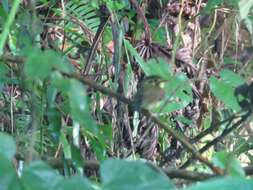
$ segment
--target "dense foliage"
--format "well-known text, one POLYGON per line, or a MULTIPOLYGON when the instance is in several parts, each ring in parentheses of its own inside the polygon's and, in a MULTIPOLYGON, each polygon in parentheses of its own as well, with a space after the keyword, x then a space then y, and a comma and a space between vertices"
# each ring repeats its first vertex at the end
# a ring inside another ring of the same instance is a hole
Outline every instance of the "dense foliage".
POLYGON ((252 49, 253 39, 252 0, 84 0, 56 1, 2 0, 0 8, 0 141, 0 189, 101 189, 116 190, 131 189, 142 190, 161 189, 214 190, 218 189, 229 190, 233 189, 242 190, 253 189, 253 181, 250 176, 253 175, 252 128, 253 91, 252 65, 253 53, 252 49))

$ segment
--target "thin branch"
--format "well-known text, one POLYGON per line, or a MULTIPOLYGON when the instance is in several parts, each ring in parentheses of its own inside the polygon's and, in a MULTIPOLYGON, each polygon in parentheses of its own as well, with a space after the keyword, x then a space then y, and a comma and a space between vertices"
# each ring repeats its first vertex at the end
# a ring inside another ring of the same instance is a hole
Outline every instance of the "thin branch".
MULTIPOLYGON (((146 117, 150 118, 153 122, 157 124, 167 132, 169 133, 179 141, 188 151, 192 153, 193 157, 194 157, 202 163, 208 166, 211 170, 217 174, 222 174, 225 172, 219 168, 215 167, 212 163, 208 161, 208 159, 202 156, 187 139, 187 137, 182 134, 180 134, 175 130, 169 126, 164 123, 158 118, 148 110, 142 108, 141 111, 146 117)), ((62 74, 68 77, 73 78, 74 78, 78 80, 84 84, 89 86, 96 90, 108 95, 121 101, 127 104, 131 107, 135 106, 134 105, 133 102, 129 99, 103 86, 98 84, 94 81, 88 79, 77 74, 72 74, 64 73, 62 74)))
MULTIPOLYGON (((156 168, 159 170, 163 171, 168 177, 173 178, 177 178, 195 181, 199 181, 206 180, 210 178, 217 177, 217 175, 207 173, 188 171, 190 170, 186 170, 171 168, 161 168, 151 163, 147 163, 148 165, 152 165, 150 166, 156 168)), ((96 160, 84 160, 83 162, 83 166, 84 170, 93 170, 98 171, 100 167, 100 163, 96 160)), ((63 167, 63 162, 61 159, 57 158, 51 158, 47 159, 41 159, 43 160, 52 167, 56 169, 62 169, 63 167)), ((243 168, 244 171, 246 176, 248 176, 253 175, 253 166, 247 166, 243 168)), ((16 152, 15 156, 15 160, 19 161, 20 160, 24 160, 24 158, 21 154, 17 153, 16 152)), ((74 167, 73 162, 72 160, 67 160, 68 165, 74 167)))
POLYGON ((192 153, 193 157, 195 158, 202 163, 208 166, 211 170, 217 174, 223 175, 224 173, 224 171, 223 170, 219 168, 214 166, 211 162, 208 161, 208 159, 202 156, 187 139, 183 134, 180 134, 175 130, 161 121, 160 119, 156 117, 150 112, 148 110, 142 109, 142 113, 146 116, 150 118, 153 122, 157 124, 167 132, 169 133, 181 143, 188 151, 192 153))
POLYGON ((195 137, 190 141, 193 143, 195 143, 199 141, 207 135, 211 133, 216 129, 223 124, 227 123, 228 121, 229 123, 229 124, 235 119, 239 117, 240 116, 233 114, 235 115, 233 115, 230 117, 219 122, 212 124, 215 126, 210 127, 205 130, 201 132, 195 137))
MULTIPOLYGON (((230 133, 236 129, 244 122, 245 122, 251 113, 252 112, 247 112, 246 114, 241 117, 241 119, 234 124, 229 128, 227 128, 223 131, 221 135, 220 135, 208 143, 197 152, 202 153, 209 149, 209 148, 213 146, 222 140, 230 133)), ((192 161, 192 157, 191 157, 179 168, 183 169, 190 165, 191 164, 193 160, 192 161)))
MULTIPOLYGON (((225 173, 223 170, 219 168, 214 166, 211 162, 209 162, 207 158, 203 157, 187 139, 187 138, 184 134, 180 134, 175 130, 169 126, 164 123, 158 118, 148 110, 142 108, 141 111, 146 117, 150 118, 153 122, 157 124, 167 132, 169 133, 181 143, 188 151, 192 153, 193 157, 200 161, 202 163, 206 165, 214 172, 221 175, 225 173)), ((95 81, 88 79, 78 74, 61 73, 64 75, 64 76, 77 79, 78 80, 84 84, 104 94, 106 94, 118 100, 123 102, 133 108, 134 106, 133 102, 129 99, 120 94, 117 93, 108 88, 96 83, 95 81)))
POLYGON ((94 39, 93 37, 93 42, 89 52, 88 56, 86 60, 86 63, 82 72, 84 75, 89 74, 90 71, 92 66, 92 60, 96 51, 101 38, 103 33, 104 33, 106 27, 108 22, 109 22, 110 14, 108 8, 104 5, 100 7, 100 11, 102 15, 100 15, 100 24, 97 30, 94 39))
POLYGON ((168 177, 173 178, 178 178, 188 180, 197 181, 201 181, 209 179, 214 177, 218 177, 216 175, 205 173, 198 172, 194 172, 186 170, 177 169, 167 168, 162 169, 162 170, 168 177))
MULTIPOLYGON (((188 180, 197 181, 201 181, 206 180, 210 178, 215 177, 216 175, 205 173, 188 171, 186 170, 180 170, 172 168, 160 168, 152 164, 148 163, 147 164, 148 166, 153 167, 158 170, 163 172, 170 178, 176 178, 188 180)), ((85 160, 83 164, 83 169, 86 170, 93 170, 98 171, 100 167, 100 163, 98 161, 94 160, 85 160)), ((63 163, 61 159, 50 159, 45 161, 54 168, 58 169, 62 169, 63 167, 63 163)), ((67 163, 69 166, 74 167, 73 162, 73 161, 69 159, 68 158, 67 163)))
POLYGON ((128 105, 132 106, 132 101, 129 99, 120 94, 115 92, 108 88, 104 87, 104 86, 99 84, 92 80, 88 79, 87 78, 82 76, 78 74, 74 74, 62 73, 64 76, 77 79, 78 80, 84 84, 104 94, 106 94, 110 96, 111 97, 115 98, 120 101, 128 105))
POLYGON ((24 63, 25 59, 23 57, 17 56, 13 56, 9 54, 6 54, 0 57, 0 61, 6 62, 5 61, 7 62, 18 63, 24 63))

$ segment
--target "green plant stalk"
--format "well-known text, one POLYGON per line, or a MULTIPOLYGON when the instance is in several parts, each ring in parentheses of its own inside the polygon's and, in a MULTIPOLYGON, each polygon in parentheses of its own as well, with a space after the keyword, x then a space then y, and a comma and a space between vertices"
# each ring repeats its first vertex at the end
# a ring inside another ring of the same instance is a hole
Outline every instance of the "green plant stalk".
POLYGON ((176 53, 178 46, 179 48, 181 37, 182 39, 182 33, 183 29, 182 24, 182 17, 183 11, 184 5, 183 7, 184 1, 185 0, 182 0, 181 5, 182 3, 182 6, 179 13, 178 17, 178 21, 179 31, 177 35, 176 34, 176 38, 173 46, 172 53, 172 65, 175 66, 176 69, 175 63, 176 59, 176 53))
POLYGON ((121 30, 119 22, 117 17, 116 14, 112 13, 111 20, 112 18, 112 33, 114 44, 113 62, 113 64, 115 67, 115 77, 116 77, 115 81, 118 81, 120 73, 120 63, 121 53, 123 38, 123 31, 121 30))
POLYGON ((19 5, 21 1, 22 0, 15 0, 11 9, 10 13, 4 26, 3 31, 0 37, 0 57, 3 53, 3 49, 9 33, 10 32, 10 28, 15 18, 15 16, 18 10, 19 5))

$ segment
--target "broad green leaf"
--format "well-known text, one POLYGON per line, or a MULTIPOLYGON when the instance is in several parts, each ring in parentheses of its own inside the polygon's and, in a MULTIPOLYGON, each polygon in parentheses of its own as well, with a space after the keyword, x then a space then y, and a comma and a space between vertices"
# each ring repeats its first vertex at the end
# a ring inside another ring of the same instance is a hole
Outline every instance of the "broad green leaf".
POLYGON ((79 117, 82 117, 82 113, 86 110, 86 106, 87 102, 86 97, 87 97, 85 89, 83 85, 79 82, 75 80, 70 80, 69 83, 70 81, 69 85, 70 85, 68 93, 69 94, 70 102, 71 111, 73 119, 78 121, 82 118, 79 117))
POLYGON ((200 183, 191 187, 184 189, 187 190, 252 190, 253 188, 253 180, 250 180, 238 178, 217 178, 219 179, 215 179, 200 183))
POLYGON ((86 91, 83 85, 78 81, 74 79, 64 78, 60 73, 56 72, 54 72, 51 77, 52 81, 52 84, 59 90, 67 94, 69 101, 70 110, 69 110, 72 117, 75 122, 79 122, 81 126, 88 130, 94 134, 97 134, 98 130, 98 129, 95 122, 91 116, 89 112, 89 108, 87 106, 87 98, 86 91))
POLYGON ((145 63, 145 67, 147 71, 146 75, 149 76, 156 75, 168 80, 171 79, 172 75, 171 68, 170 68, 168 63, 163 59, 161 58, 157 58, 159 59, 152 59, 148 60, 146 64, 145 63))
POLYGON ((233 87, 236 87, 245 83, 246 81, 239 75, 229 70, 225 69, 221 71, 220 74, 220 75, 224 82, 225 82, 233 87))
POLYGON ((78 122, 87 129, 94 134, 97 134, 98 130, 96 124, 89 113, 89 111, 87 105, 87 97, 86 92, 84 87, 79 81, 75 80, 70 80, 70 90, 68 91, 68 95, 70 100, 71 114, 73 119, 78 122))
POLYGON ((154 112, 165 113, 169 113, 183 108, 187 106, 192 100, 192 89, 188 81, 188 78, 184 75, 179 75, 174 77, 173 77, 165 83, 164 90, 165 88, 165 97, 163 101, 161 101, 160 106, 157 106, 154 111, 154 112))
POLYGON ((66 56, 61 56, 63 55, 57 54, 55 52, 55 56, 58 57, 59 61, 54 63, 54 68, 58 69, 58 70, 66 73, 73 72, 74 70, 74 66, 71 64, 66 56))
POLYGON ((55 190, 93 190, 93 189, 95 190, 95 188, 93 188, 91 183, 87 178, 79 176, 72 176, 74 177, 64 179, 59 182, 59 183, 55 185, 55 190))
POLYGON ((101 168, 101 174, 102 186, 104 190, 130 190, 128 189, 135 190, 169 190, 174 188, 167 176, 154 168, 150 167, 142 162, 137 161, 133 161, 115 160, 111 159, 102 163, 101 168))
POLYGON ((234 88, 229 84, 228 84, 222 80, 218 80, 218 79, 212 76, 210 79, 210 87, 213 94, 220 100, 224 102, 227 107, 236 111, 239 111, 240 109, 240 107, 234 94, 234 88))
POLYGON ((159 26, 160 21, 155 19, 153 19, 149 21, 150 27, 151 29, 152 39, 154 42, 164 45, 165 47, 167 43, 166 36, 166 31, 164 27, 161 27, 157 28, 158 24, 159 26))
POLYGON ((72 66, 71 66, 66 58, 61 56, 55 52, 50 50, 42 51, 37 49, 33 49, 27 56, 28 56, 25 64, 24 70, 26 75, 33 79, 40 79, 42 80, 49 76, 51 72, 52 68, 54 68, 64 72, 69 72, 72 68, 72 66))
MULTIPOLYGON (((20 186, 19 181, 17 177, 17 175, 12 163, 11 159, 8 158, 4 155, 0 153, 0 189, 7 190, 19 190, 18 186, 19 188, 20 186)), ((0 138, 1 140, 1 136, 0 138)))
POLYGON ((62 60, 55 54, 55 52, 47 50, 48 51, 43 52, 40 50, 36 49, 31 52, 30 52, 27 58, 24 69, 26 75, 33 79, 44 79, 50 74, 52 67, 53 69, 54 64, 62 60))
POLYGON ((65 78, 58 72, 53 72, 51 76, 51 80, 53 87, 57 88, 60 92, 61 91, 65 93, 68 93, 70 90, 70 80, 69 78, 65 78))
POLYGON ((40 161, 35 161, 37 162, 34 162, 24 169, 21 179, 24 189, 29 190, 35 190, 33 189, 40 190, 53 190, 56 184, 60 182, 63 178, 54 170, 44 163, 40 161))
POLYGON ((240 14, 241 19, 243 19, 247 18, 248 15, 252 6, 253 6, 253 0, 240 0, 239 4, 239 8, 240 14))
POLYGON ((244 171, 240 165, 240 163, 231 153, 223 152, 218 152, 217 154, 216 152, 213 158, 213 161, 215 165, 223 169, 228 172, 228 174, 234 177, 243 177, 245 176, 244 171))
POLYGON ((12 137, 4 133, 1 133, 0 131, 0 154, 6 157, 6 158, 11 160, 13 157, 16 151, 16 146, 14 141, 12 137))

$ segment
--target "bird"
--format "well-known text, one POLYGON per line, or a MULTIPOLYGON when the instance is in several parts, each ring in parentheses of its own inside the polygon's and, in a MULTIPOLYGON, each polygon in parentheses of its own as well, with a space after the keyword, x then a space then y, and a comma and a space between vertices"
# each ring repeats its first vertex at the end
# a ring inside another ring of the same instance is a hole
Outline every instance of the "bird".
POLYGON ((135 110, 139 111, 142 108, 147 109, 151 109, 155 107, 156 107, 157 103, 164 99, 165 95, 164 85, 165 85, 166 80, 159 76, 155 75, 151 75, 146 77, 138 83, 137 88, 137 92, 134 97, 134 104, 135 110))

